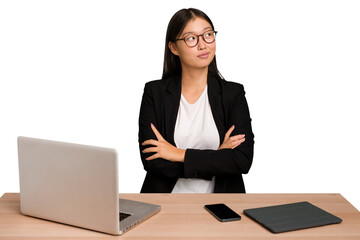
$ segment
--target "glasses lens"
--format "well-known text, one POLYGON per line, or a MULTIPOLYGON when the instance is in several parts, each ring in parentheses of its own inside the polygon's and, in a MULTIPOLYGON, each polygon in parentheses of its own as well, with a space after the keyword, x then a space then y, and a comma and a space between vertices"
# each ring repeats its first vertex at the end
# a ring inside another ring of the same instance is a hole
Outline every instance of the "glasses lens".
POLYGON ((215 39, 215 32, 213 31, 208 31, 204 33, 203 36, 204 40, 208 43, 212 43, 215 39))
POLYGON ((188 46, 192 47, 196 45, 197 45, 198 40, 198 36, 194 34, 189 34, 191 35, 187 35, 185 38, 185 41, 188 46))

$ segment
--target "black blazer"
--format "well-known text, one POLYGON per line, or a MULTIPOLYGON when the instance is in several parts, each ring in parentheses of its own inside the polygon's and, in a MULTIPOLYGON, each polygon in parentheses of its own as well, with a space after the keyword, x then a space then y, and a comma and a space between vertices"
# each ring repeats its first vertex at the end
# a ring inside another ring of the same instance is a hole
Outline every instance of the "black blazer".
POLYGON ((242 176, 248 172, 252 164, 253 154, 254 136, 252 132, 251 120, 243 86, 237 83, 227 81, 211 75, 208 73, 208 95, 211 108, 215 123, 219 132, 220 144, 222 144, 225 134, 232 125, 236 126, 231 135, 245 134, 245 142, 234 149, 208 150, 186 149, 185 158, 183 163, 168 161, 160 158, 148 161, 144 159, 154 153, 148 153, 144 154, 141 152, 145 147, 140 144, 147 139, 157 139, 149 124, 153 123, 158 130, 167 141, 175 146, 174 139, 174 132, 181 94, 181 76, 177 76, 159 80, 148 82, 145 86, 140 109, 139 124, 139 134, 138 136, 141 158, 144 168, 147 172, 141 191, 143 193, 170 193, 175 185, 178 178, 195 178, 210 179, 215 175, 215 193, 245 193, 245 189, 242 176))

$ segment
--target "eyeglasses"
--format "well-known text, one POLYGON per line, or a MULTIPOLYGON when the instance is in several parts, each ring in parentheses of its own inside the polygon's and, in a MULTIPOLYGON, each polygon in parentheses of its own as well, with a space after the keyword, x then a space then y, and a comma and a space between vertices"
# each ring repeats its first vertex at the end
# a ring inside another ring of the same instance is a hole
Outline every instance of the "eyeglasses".
POLYGON ((176 41, 180 40, 184 40, 185 44, 190 47, 194 47, 198 44, 199 40, 200 35, 201 36, 205 42, 209 44, 214 42, 216 37, 217 31, 209 30, 211 31, 207 31, 202 34, 199 35, 195 34, 190 34, 180 39, 176 39, 176 41))

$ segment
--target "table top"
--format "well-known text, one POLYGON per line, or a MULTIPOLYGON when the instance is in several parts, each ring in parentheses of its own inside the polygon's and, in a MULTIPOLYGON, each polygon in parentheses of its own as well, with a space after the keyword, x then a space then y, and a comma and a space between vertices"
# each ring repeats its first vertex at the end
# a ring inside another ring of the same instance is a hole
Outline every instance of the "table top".
POLYGON ((0 199, 0 239, 70 239, 157 239, 238 239, 242 237, 246 239, 322 239, 330 240, 335 239, 360 239, 360 213, 341 194, 120 194, 120 197, 135 200, 162 205, 161 211, 144 222, 135 227, 121 236, 115 236, 79 228, 31 217, 25 216, 20 214, 19 193, 5 193, 0 199), (341 218, 343 223, 276 234, 270 232, 243 214, 244 209, 290 203, 307 201, 341 218), (204 204, 224 203, 241 215, 242 219, 238 221, 222 223, 218 221, 204 209, 204 204))

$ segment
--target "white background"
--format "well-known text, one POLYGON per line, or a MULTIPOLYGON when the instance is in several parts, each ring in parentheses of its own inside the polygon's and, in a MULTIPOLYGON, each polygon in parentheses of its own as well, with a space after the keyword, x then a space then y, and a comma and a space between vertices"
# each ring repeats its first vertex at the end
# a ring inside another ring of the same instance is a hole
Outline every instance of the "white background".
POLYGON ((118 1, 90 0, 32 1, 1 0, 0 6, 0 192, 19 192, 16 137, 20 135, 115 148, 119 151, 120 167, 120 192, 139 193, 145 174, 140 160, 137 141, 139 108, 145 82, 161 78, 166 27, 171 17, 180 8, 197 7, 209 15, 218 31, 217 46, 217 59, 220 72, 228 80, 242 83, 245 87, 255 134, 255 152, 253 165, 248 175, 244 176, 247 192, 252 193, 340 193, 360 210, 359 172, 360 100, 360 1, 305 1, 118 1))

